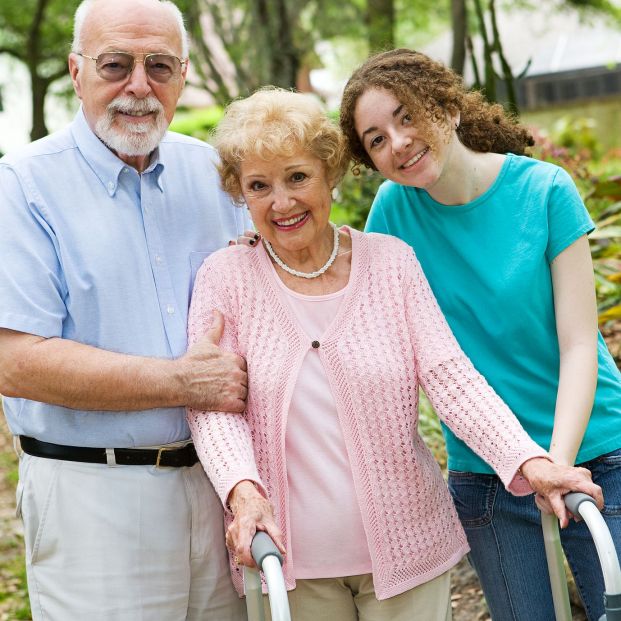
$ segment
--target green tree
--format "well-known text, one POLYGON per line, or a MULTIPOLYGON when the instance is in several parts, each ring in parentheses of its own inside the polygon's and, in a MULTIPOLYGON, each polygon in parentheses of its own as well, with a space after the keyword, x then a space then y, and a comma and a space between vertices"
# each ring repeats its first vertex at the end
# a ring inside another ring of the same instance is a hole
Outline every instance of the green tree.
POLYGON ((367 0, 368 39, 370 52, 393 48, 395 40, 395 23, 396 13, 394 0, 367 0))
POLYGON ((52 83, 67 75, 67 56, 70 49, 73 14, 80 0, 23 0, 19 2, 12 0, 0 0, 0 53, 9 55, 25 64, 29 72, 31 85, 32 119, 31 139, 35 140, 48 134, 44 114, 44 105, 46 96, 52 83))
POLYGON ((363 30, 364 10, 357 0, 339 5, 333 0, 231 0, 224 2, 217 0, 175 0, 184 13, 192 42, 192 63, 198 79, 198 85, 208 91, 217 103, 225 104, 237 95, 245 95, 262 85, 269 84, 289 88, 296 86, 302 69, 313 62, 315 44, 318 40, 355 33, 359 36, 363 30))

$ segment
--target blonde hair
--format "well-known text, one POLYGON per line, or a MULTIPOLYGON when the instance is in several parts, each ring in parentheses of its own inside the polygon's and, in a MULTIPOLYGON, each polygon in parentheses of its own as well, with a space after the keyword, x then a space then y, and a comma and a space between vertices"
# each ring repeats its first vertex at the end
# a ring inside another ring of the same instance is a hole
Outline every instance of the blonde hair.
POLYGON ((241 165, 248 156, 268 160, 278 157, 288 157, 301 150, 311 154, 323 162, 330 182, 334 187, 345 174, 349 161, 343 135, 338 126, 330 120, 315 97, 275 87, 263 87, 249 97, 234 101, 228 107, 214 134, 214 143, 220 157, 219 171, 223 189, 238 203, 244 202, 239 178, 241 165))

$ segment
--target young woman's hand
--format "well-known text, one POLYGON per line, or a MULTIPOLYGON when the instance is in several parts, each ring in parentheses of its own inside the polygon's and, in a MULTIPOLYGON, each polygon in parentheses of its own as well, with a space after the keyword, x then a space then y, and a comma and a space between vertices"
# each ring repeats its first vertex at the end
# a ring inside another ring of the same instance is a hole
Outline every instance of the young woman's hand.
POLYGON ((604 503, 601 487, 592 482, 591 471, 581 467, 573 467, 557 464, 543 457, 527 460, 521 467, 522 474, 536 494, 535 499, 538 507, 545 513, 554 513, 558 518, 562 529, 568 525, 570 517, 575 517, 567 510, 562 496, 570 492, 581 492, 593 497, 599 509, 603 509, 604 503))
POLYGON ((261 238, 260 234, 253 231, 246 230, 243 234, 238 237, 237 240, 230 240, 228 243, 229 246, 234 245, 242 245, 255 246, 261 238))
POLYGON ((274 519, 273 508, 270 502, 262 496, 251 481, 243 480, 234 487, 229 496, 229 505, 235 517, 226 533, 226 545, 233 553, 238 564, 253 567, 257 567, 252 557, 250 547, 254 536, 257 531, 264 531, 271 537, 282 554, 286 553, 281 532, 274 519))

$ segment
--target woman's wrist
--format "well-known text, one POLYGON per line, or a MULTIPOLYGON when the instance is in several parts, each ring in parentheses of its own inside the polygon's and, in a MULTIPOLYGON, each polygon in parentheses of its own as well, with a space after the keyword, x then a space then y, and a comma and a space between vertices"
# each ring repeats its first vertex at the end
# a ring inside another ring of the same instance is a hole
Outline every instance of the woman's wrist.
POLYGON ((262 495, 257 488, 256 484, 250 480, 242 480, 234 486, 229 495, 228 504, 233 514, 236 514, 238 509, 241 504, 248 500, 258 498, 264 499, 262 495))

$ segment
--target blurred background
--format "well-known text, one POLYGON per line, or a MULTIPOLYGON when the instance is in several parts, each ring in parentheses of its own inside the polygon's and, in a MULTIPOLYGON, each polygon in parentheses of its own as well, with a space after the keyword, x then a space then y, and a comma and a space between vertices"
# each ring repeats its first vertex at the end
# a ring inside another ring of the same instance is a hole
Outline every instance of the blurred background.
MULTIPOLYGON (((532 155, 561 165, 571 173, 598 228, 590 237, 596 277, 600 326, 617 361, 621 366, 621 0, 231 0, 174 0, 184 14, 191 39, 190 75, 171 129, 207 140, 228 101, 268 84, 315 93, 337 119, 339 101, 345 82, 353 69, 372 52, 395 47, 415 48, 451 66, 473 88, 481 89, 491 101, 499 101, 530 127, 537 141, 532 155)), ((0 0, 0 155, 67 125, 78 107, 67 72, 66 58, 71 44, 73 14, 80 0, 0 0)), ((0 418, 0 621, 30 620, 23 565, 20 525, 14 518, 14 488, 17 480, 16 461, 4 421, 0 418)), ((333 220, 362 228, 381 178, 368 170, 358 176, 346 175, 335 201, 333 220)), ((454 621, 482 621, 489 618, 477 581, 464 563, 453 576, 454 621)), ((440 463, 445 464, 444 445, 438 421, 424 398, 421 407, 421 430, 440 463)), ((575 597, 575 620, 585 618, 575 597)))

